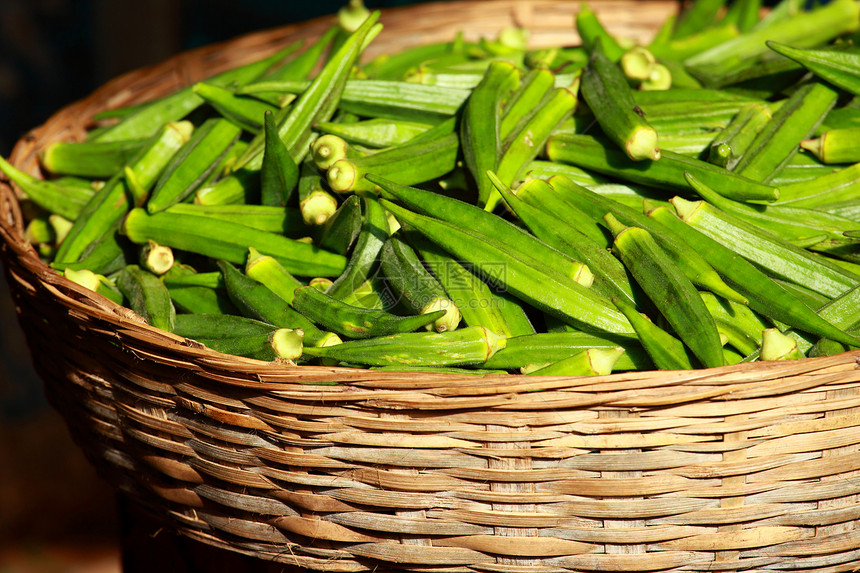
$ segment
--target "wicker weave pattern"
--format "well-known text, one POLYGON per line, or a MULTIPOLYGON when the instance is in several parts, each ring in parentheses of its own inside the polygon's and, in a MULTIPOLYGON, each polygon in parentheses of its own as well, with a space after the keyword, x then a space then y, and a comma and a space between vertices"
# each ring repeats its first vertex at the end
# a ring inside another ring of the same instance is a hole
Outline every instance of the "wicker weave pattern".
MULTIPOLYGON (((11 187, 0 184, 0 251, 24 328, 50 400, 65 417, 80 446, 106 478, 184 534, 210 544, 262 558, 324 571, 410 570, 455 572, 683 571, 853 571, 860 562, 860 353, 782 363, 745 365, 692 372, 643 372, 596 378, 453 377, 275 365, 217 354, 195 343, 146 326, 138 317, 56 275, 25 245, 19 205, 11 187)), ((317 35, 328 23, 316 21, 201 49, 113 81, 87 99, 66 108, 18 143, 12 162, 36 173, 36 153, 48 140, 80 138, 93 111, 161 94, 231 65, 257 57, 299 37, 317 35)), ((514 21, 531 27, 536 45, 577 41, 568 24, 577 3, 492 1, 422 6, 392 11, 382 17, 388 28, 373 45, 376 50, 398 49, 400 41, 425 42, 452 35, 458 26, 487 35, 514 21)), ((673 4, 592 3, 615 30, 645 35, 673 9, 673 4)))

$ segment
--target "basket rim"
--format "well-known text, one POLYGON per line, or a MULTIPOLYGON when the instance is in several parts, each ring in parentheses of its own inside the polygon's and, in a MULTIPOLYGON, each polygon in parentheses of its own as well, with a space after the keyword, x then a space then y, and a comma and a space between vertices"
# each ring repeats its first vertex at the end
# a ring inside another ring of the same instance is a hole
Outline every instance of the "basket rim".
MULTIPOLYGON (((4 177, 0 177, 0 198, 11 199, 9 216, 0 220, 0 257, 8 274, 14 274, 10 263, 15 262, 69 308, 105 322, 125 335, 144 339, 168 350, 186 353, 191 359, 212 365, 236 367, 233 372, 245 372, 271 390, 275 380, 292 380, 298 377, 333 377, 348 390, 350 383, 370 379, 394 382, 401 380, 418 388, 424 383, 434 386, 448 384, 459 386, 471 382, 477 387, 486 387, 488 379, 502 392, 524 392, 548 387, 559 388, 582 385, 585 379, 589 385, 661 377, 671 386, 692 382, 708 376, 731 378, 745 374, 755 374, 769 380, 816 371, 849 366, 860 368, 860 350, 848 351, 834 356, 807 358, 791 361, 742 363, 715 368, 678 371, 655 370, 617 373, 594 377, 556 376, 527 377, 515 374, 492 374, 481 376, 426 372, 391 372, 343 367, 329 367, 268 362, 220 353, 191 340, 151 326, 132 311, 67 279, 40 260, 36 251, 24 238, 24 221, 20 206, 20 191, 4 177)), ((184 51, 153 64, 125 72, 101 85, 88 95, 64 106, 50 115, 42 124, 31 129, 17 141, 9 158, 10 163, 41 178, 35 149, 28 150, 32 143, 39 140, 50 127, 64 116, 82 110, 96 102, 116 102, 116 92, 154 71, 172 69, 184 70, 187 61, 206 58, 239 42, 267 35, 285 39, 298 31, 321 30, 331 24, 332 14, 300 23, 249 32, 233 38, 184 51)), ((438 1, 383 9, 384 14, 404 14, 414 10, 416 6, 439 7, 449 5, 450 1, 438 1)), ((629 0, 595 0, 592 4, 596 11, 629 4, 629 0)), ((676 6, 675 0, 649 0, 650 3, 676 6)), ((473 4, 499 4, 498 0, 477 0, 473 4)), ((550 0, 535 0, 531 4, 556 4, 550 0)), ((285 387, 294 388, 295 382, 287 382, 285 387)), ((110 109, 111 105, 102 105, 99 109, 110 109)))

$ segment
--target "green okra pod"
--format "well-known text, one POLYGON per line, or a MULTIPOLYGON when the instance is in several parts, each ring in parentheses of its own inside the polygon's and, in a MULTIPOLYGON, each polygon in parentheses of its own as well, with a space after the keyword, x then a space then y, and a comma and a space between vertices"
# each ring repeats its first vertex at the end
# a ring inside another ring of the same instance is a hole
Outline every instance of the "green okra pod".
MULTIPOLYGON (((579 231, 567 221, 562 220, 518 199, 519 192, 513 192, 495 177, 491 176, 496 187, 513 213, 540 239, 561 252, 586 265, 594 276, 592 287, 594 291, 608 299, 619 296, 634 304, 634 294, 624 266, 603 247, 579 231)), ((523 187, 543 185, 549 187, 547 183, 537 180, 526 182, 523 187)))
POLYGON ((346 256, 359 236, 362 226, 361 200, 358 195, 349 195, 344 201, 322 226, 315 241, 320 247, 346 256))
POLYGON ((283 207, 287 204, 299 180, 299 169, 280 137, 271 111, 265 111, 264 116, 264 148, 260 174, 261 200, 262 205, 283 207))
POLYGON ((734 172, 744 177, 758 181, 767 181, 786 164, 798 149, 801 142, 808 137, 836 103, 837 91, 821 83, 810 83, 799 88, 775 111, 771 120, 764 125, 734 168, 734 172))
POLYGON ((217 281, 205 280, 194 281, 202 273, 198 273, 192 268, 181 263, 174 264, 171 268, 161 279, 167 288, 171 299, 178 312, 177 318, 189 314, 238 315, 239 311, 229 298, 224 287, 223 279, 220 273, 211 273, 217 276, 217 281))
POLYGON ((671 201, 683 221, 689 225, 776 276, 798 283, 830 297, 836 297, 860 283, 860 277, 853 274, 781 239, 757 226, 748 223, 703 201, 692 202, 676 196, 671 201))
POLYGON ((297 279, 272 256, 262 254, 256 249, 251 246, 245 267, 246 276, 264 285, 291 305, 295 289, 305 285, 297 279))
POLYGON ((168 213, 190 215, 234 222, 239 221, 243 225, 263 231, 281 234, 293 238, 307 235, 309 229, 305 224, 299 210, 293 207, 280 207, 250 204, 207 205, 184 203, 177 203, 164 211, 168 213))
POLYGON ((447 222, 414 213, 383 199, 379 201, 402 222, 408 224, 430 240, 456 257, 468 262, 483 273, 497 273, 501 276, 494 276, 493 281, 504 286, 514 296, 573 325, 588 329, 619 334, 630 334, 630 327, 620 314, 609 306, 606 301, 573 280, 567 279, 555 270, 509 250, 499 243, 496 238, 465 231, 447 222))
POLYGON ((776 328, 768 328, 763 331, 763 336, 761 348, 760 359, 764 361, 787 360, 804 358, 803 353, 799 350, 796 339, 781 332, 776 328))
POLYGON ((695 287, 674 264, 648 232, 641 227, 626 227, 610 214, 604 216, 615 237, 612 249, 619 256, 640 286, 669 324, 705 367, 723 366, 722 346, 715 322, 695 287))
POLYGON ((726 0, 694 0, 679 14, 674 31, 674 38, 683 38, 700 32, 712 26, 722 8, 726 5, 726 0))
POLYGON ((741 158, 751 146, 756 136, 770 120, 772 116, 770 109, 766 106, 758 104, 750 104, 741 109, 735 117, 710 143, 708 157, 709 162, 727 169, 733 170, 741 158))
MULTIPOLYGON (((203 104, 204 100, 193 91, 193 86, 189 86, 172 94, 141 106, 132 113, 121 119, 119 123, 100 132, 93 140, 102 142, 124 140, 149 137, 166 123, 178 121, 203 104)), ((206 80, 210 84, 219 86, 236 85, 243 85, 255 80, 293 51, 294 47, 288 47, 268 57, 218 74, 206 80)))
POLYGON ((605 376, 612 372, 616 363, 625 350, 621 346, 610 349, 586 349, 571 356, 547 365, 542 365, 525 373, 531 376, 605 376))
MULTIPOLYGON (((320 62, 324 61, 324 56, 329 49, 335 37, 340 33, 336 26, 331 26, 322 33, 317 40, 305 49, 282 64, 272 69, 263 77, 259 81, 303 80, 308 78, 320 62)), ((301 49, 302 45, 297 43, 295 50, 301 49)))
POLYGON ((416 243, 416 248, 427 267, 442 285, 449 298, 459 309, 466 326, 482 326, 502 336, 509 337, 533 334, 535 330, 524 310, 516 301, 502 293, 495 290, 468 269, 459 261, 440 248, 426 240, 418 240, 414 237, 410 237, 416 243))
POLYGON ((749 355, 761 346, 762 331, 770 325, 745 305, 724 299, 708 292, 700 292, 703 302, 715 321, 718 331, 726 336, 728 342, 744 355, 749 355))
POLYGON ((333 122, 320 122, 316 124, 316 128, 323 133, 335 135, 350 143, 363 145, 375 148, 383 148, 403 144, 431 128, 433 124, 405 120, 378 118, 364 120, 347 123, 333 122))
POLYGON ((326 339, 328 333, 324 332, 318 328, 302 313, 298 311, 270 289, 261 283, 249 277, 227 261, 219 260, 217 264, 224 278, 225 288, 230 299, 243 316, 257 320, 269 323, 279 328, 300 329, 304 332, 305 340, 311 344, 317 344, 326 339))
POLYGON ((244 336, 267 335, 278 328, 270 323, 238 315, 201 313, 202 314, 177 314, 175 322, 174 333, 180 336, 197 340, 202 339, 231 338, 244 336))
POLYGON ((723 19, 724 23, 731 24, 737 27, 740 32, 746 32, 752 29, 759 21, 761 9, 763 4, 762 0, 734 0, 729 6, 723 19))
POLYGON ((511 95, 510 99, 501 110, 501 120, 498 126, 500 142, 507 140, 514 131, 519 131, 522 124, 537 112, 537 102, 542 102, 552 89, 556 86, 557 76, 544 67, 531 70, 523 76, 519 86, 511 95))
POLYGON ((272 113, 277 107, 248 96, 238 95, 230 88, 205 82, 200 82, 192 86, 193 91, 220 114, 224 118, 247 132, 254 134, 259 133, 263 127, 263 118, 265 113, 272 113))
POLYGON ((607 31, 591 8, 585 2, 581 2, 580 8, 575 17, 575 26, 581 38, 583 46, 590 52, 593 52, 597 43, 602 43, 606 56, 613 62, 617 62, 621 57, 625 51, 618 43, 614 37, 607 31))
POLYGON ((146 320, 152 326, 172 333, 176 314, 167 288, 161 280, 153 274, 133 264, 127 266, 118 273, 116 280, 116 285, 128 302, 129 308, 146 320))
POLYGON ((72 175, 96 179, 101 178, 107 179, 119 172, 148 142, 144 138, 111 142, 79 142, 55 141, 48 144, 39 154, 41 164, 52 174, 72 175))
POLYGON ((520 74, 516 67, 508 62, 498 61, 490 64, 481 83, 473 90, 464 108, 463 119, 460 124, 460 138, 464 161, 477 185, 479 205, 487 205, 495 190, 492 184, 486 176, 486 172, 497 168, 502 155, 502 141, 501 128, 502 110, 507 100, 518 86, 520 81, 520 74))
POLYGON ((777 53, 798 63, 822 79, 837 87, 855 95, 860 95, 860 79, 857 74, 860 70, 860 53, 855 50, 848 50, 828 48, 823 49, 814 47, 805 48, 798 45, 790 45, 771 40, 766 42, 767 47, 777 53))
POLYGON ((652 53, 662 61, 675 61, 683 64, 684 61, 739 36, 739 31, 735 25, 722 23, 685 37, 676 37, 658 48, 652 48, 652 53))
POLYGON ((567 279, 575 279, 582 270, 582 263, 575 261, 568 256, 549 246, 518 226, 482 209, 475 205, 436 193, 402 185, 371 175, 370 179, 382 189, 381 196, 393 198, 410 209, 445 221, 461 228, 491 237, 503 245, 505 249, 515 253, 520 259, 533 261, 535 265, 547 268, 567 279))
POLYGON ((378 255, 389 235, 389 224, 385 211, 374 197, 362 196, 362 227, 344 270, 327 290, 327 294, 337 299, 342 300, 372 276, 373 270, 377 268, 378 255))
MULTIPOLYGON (((339 109, 363 117, 414 121, 433 124, 457 114, 472 91, 468 89, 427 85, 403 81, 388 81, 364 79, 352 79, 346 83, 338 105, 339 109)), ((309 82, 291 81, 250 86, 238 93, 252 93, 258 90, 276 90, 286 93, 303 94, 309 87, 309 82)))
POLYGON ((400 233, 394 233, 384 244, 379 254, 380 270, 386 282, 398 296, 399 302, 415 313, 423 315, 441 310, 445 312, 432 322, 425 325, 428 330, 432 328, 439 332, 457 328, 462 318, 459 308, 448 296, 443 286, 424 266, 414 249, 404 241, 400 233))
POLYGON ((512 370, 524 368, 531 364, 547 364, 562 360, 576 353, 592 348, 609 350, 619 347, 626 349, 614 365, 616 370, 646 370, 655 366, 636 338, 619 338, 607 337, 579 331, 567 331, 565 332, 546 332, 508 337, 506 347, 501 349, 484 365, 488 368, 512 370))
POLYGON ((607 56, 602 46, 602 42, 598 39, 592 49, 589 64, 583 71, 581 83, 582 93, 585 101, 594 114, 604 133, 633 161, 660 159, 657 131, 650 125, 634 101, 630 88, 622 72, 607 56))
POLYGON ((688 180, 692 188, 705 200, 717 208, 764 229, 771 233, 791 242, 807 237, 819 237, 823 235, 827 241, 851 241, 845 238, 845 231, 860 230, 860 223, 835 215, 806 208, 794 207, 790 205, 777 205, 755 206, 730 200, 717 193, 688 174, 688 180))
POLYGON ((94 194, 93 190, 80 187, 75 185, 69 186, 52 181, 39 179, 20 170, 0 156, 0 169, 10 181, 19 187, 23 192, 25 197, 41 208, 51 213, 56 213, 70 220, 76 220, 92 199, 94 194))
MULTIPOLYGON (((276 113, 276 122, 278 126, 278 134, 296 164, 300 163, 307 153, 312 138, 311 129, 314 123, 320 121, 328 121, 334 113, 350 72, 357 61, 364 47, 380 30, 376 23, 380 13, 374 12, 344 43, 302 93, 290 106, 276 113)), ((235 164, 233 170, 243 168, 254 171, 261 167, 265 139, 258 134, 235 164)))
POLYGON ((134 243, 141 244, 151 239, 181 251, 186 251, 239 264, 244 263, 250 246, 274 257, 291 272, 301 276, 336 276, 345 269, 346 259, 342 256, 303 242, 290 239, 280 234, 262 231, 238 223, 193 215, 181 214, 164 211, 152 215, 140 208, 132 210, 126 217, 123 226, 123 233, 134 243))
POLYGON ((192 132, 192 126, 188 121, 165 124, 139 152, 124 172, 114 176, 100 189, 94 194, 81 211, 67 237, 56 253, 53 263, 60 264, 74 263, 79 260, 87 249, 102 237, 109 234, 117 229, 123 217, 133 206, 130 187, 128 181, 133 180, 136 187, 145 192, 151 189, 174 156, 187 142, 192 132))
POLYGON ((741 201, 773 202, 780 197, 780 189, 751 180, 709 163, 669 152, 664 152, 659 161, 634 162, 619 150, 610 148, 594 137, 581 135, 554 135, 547 141, 546 153, 550 160, 569 163, 607 175, 619 177, 633 182, 658 188, 687 189, 685 173, 689 172, 712 188, 719 187, 730 198, 741 201))
POLYGON ((339 193, 366 191, 374 191, 376 186, 364 177, 370 173, 395 180, 406 185, 421 183, 440 177, 453 170, 457 160, 459 148, 459 140, 456 134, 452 133, 426 142, 413 141, 366 157, 339 160, 329 168, 326 175, 327 181, 332 190, 339 193), (421 157, 418 162, 415 157, 421 157))
POLYGON ((95 273, 87 269, 78 270, 66 269, 63 273, 64 277, 107 298, 117 304, 122 305, 125 301, 124 296, 113 282, 108 279, 103 275, 95 273))
POLYGON ((649 212, 649 217, 653 218, 682 237, 691 249, 699 252, 748 299, 750 308, 760 314, 780 321, 800 330, 850 344, 858 342, 857 338, 848 334, 817 314, 794 296, 777 284, 751 263, 721 243, 689 226, 667 207, 660 207, 649 212))
POLYGON ((612 300, 633 326, 640 343, 657 368, 663 370, 683 370, 695 368, 695 357, 687 346, 680 340, 653 323, 647 316, 640 312, 633 306, 619 299, 612 300))
POLYGON ((816 138, 807 139, 801 142, 801 147, 809 152, 825 164, 856 163, 860 162, 860 126, 854 126, 845 128, 829 129, 816 138))
POLYGON ((217 166, 219 161, 240 136, 241 130, 229 121, 217 117, 207 121, 193 132, 192 136, 172 158, 165 168, 152 190, 146 203, 146 210, 151 213, 156 213, 184 200, 196 190, 217 166))
POLYGON ((396 315, 384 310, 353 306, 331 296, 312 286, 305 286, 295 290, 292 304, 295 309, 316 323, 331 331, 353 339, 371 338, 415 331, 432 323, 445 315, 446 310, 438 310, 423 314, 404 316, 396 315))
POLYGON ((685 60, 686 65, 711 74, 718 74, 744 60, 752 59, 767 53, 768 47, 765 42, 769 40, 792 45, 796 47, 807 47, 822 44, 844 33, 856 30, 860 25, 860 7, 852 0, 836 0, 825 5, 821 5, 807 11, 802 10, 785 19, 761 28, 756 28, 685 60))
POLYGON ((826 204, 848 201, 857 201, 860 197, 860 163, 806 180, 803 180, 781 187, 780 204, 789 204, 796 207, 818 208, 826 204))
MULTIPOLYGON (((558 126, 575 111, 577 104, 576 87, 569 88, 554 88, 541 104, 539 109, 504 142, 504 148, 495 171, 498 178, 509 186, 520 180, 524 171, 541 150, 553 131, 558 126)), ((484 206, 485 210, 492 211, 501 197, 496 190, 490 197, 484 206)))
POLYGON ((611 213, 625 225, 641 227, 649 231, 682 272, 695 284, 702 288, 738 302, 747 303, 746 298, 726 284, 710 263, 696 249, 691 249, 680 236, 649 218, 641 210, 637 210, 575 184, 563 177, 551 177, 549 183, 562 196, 587 213, 595 220, 605 225, 604 214, 611 213))
POLYGON ((283 360, 294 360, 302 357, 303 345, 303 332, 299 329, 292 329, 280 328, 266 334, 257 334, 233 337, 201 338, 195 340, 212 349, 222 353, 268 361, 283 360))
POLYGON ((482 327, 469 327, 440 333, 434 332, 416 332, 404 333, 359 340, 352 340, 339 344, 323 347, 305 348, 305 356, 331 359, 350 364, 358 364, 370 366, 388 366, 394 364, 401 364, 409 366, 455 366, 482 365, 498 350, 504 347, 506 339, 482 327))
MULTIPOLYGON (((610 235, 603 226, 598 223, 588 214, 569 201, 543 178, 531 177, 515 189, 516 197, 522 202, 537 208, 565 222, 566 226, 586 236, 589 243, 596 244, 605 249, 611 245, 610 235)), ((548 180, 552 175, 547 176, 548 180)))

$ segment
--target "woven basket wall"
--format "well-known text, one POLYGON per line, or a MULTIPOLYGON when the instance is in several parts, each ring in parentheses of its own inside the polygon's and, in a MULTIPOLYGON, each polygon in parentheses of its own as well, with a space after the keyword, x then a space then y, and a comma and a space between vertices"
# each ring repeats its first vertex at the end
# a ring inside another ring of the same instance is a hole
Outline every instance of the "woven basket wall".
MULTIPOLYGON (((643 372, 592 378, 455 377, 277 365, 222 355, 148 326, 130 312, 62 278, 45 266, 25 241, 17 190, 0 182, 0 253, 35 361, 52 404, 62 413, 81 448, 109 481, 176 530, 205 543, 265 559, 325 571, 563 572, 574 571, 853 571, 860 566, 860 352, 818 359, 683 372, 643 372)), ((331 22, 325 19, 251 35, 186 53, 164 63, 125 75, 58 113, 17 143, 12 162, 38 175, 37 151, 52 140, 82 138, 94 112, 159 96, 224 69, 270 53, 297 38, 318 36, 331 22)), ((534 46, 578 43, 571 21, 579 2, 493 0, 421 5, 384 12, 385 29, 366 55, 451 37, 462 28, 470 38, 490 36, 511 23, 530 27, 534 46)), ((590 4, 613 32, 645 40, 676 7, 674 2, 594 1, 590 4)))

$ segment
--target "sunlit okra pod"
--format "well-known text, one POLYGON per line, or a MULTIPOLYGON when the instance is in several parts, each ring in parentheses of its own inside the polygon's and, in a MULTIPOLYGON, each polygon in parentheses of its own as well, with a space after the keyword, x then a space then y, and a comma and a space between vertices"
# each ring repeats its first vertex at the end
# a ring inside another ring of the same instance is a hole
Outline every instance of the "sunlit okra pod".
POLYGON ((334 281, 326 293, 336 299, 342 300, 349 294, 370 278, 372 272, 376 267, 379 253, 388 237, 388 221, 385 211, 374 197, 362 196, 362 228, 349 256, 349 261, 344 270, 334 281))
POLYGON ((640 227, 627 227, 608 214, 604 217, 615 237, 612 249, 621 259, 634 278, 674 330, 705 367, 723 366, 722 347, 714 320, 694 286, 673 263, 649 233, 640 227))
POLYGON ((776 276, 790 280, 813 289, 827 296, 836 297, 860 283, 860 276, 856 276, 777 237, 759 227, 746 222, 703 201, 692 202, 676 196, 671 201, 682 220, 697 230, 715 240, 776 276))
POLYGON ((48 144, 39 154, 40 161, 47 170, 54 174, 73 175, 97 179, 102 178, 106 179, 114 175, 140 151, 147 142, 146 138, 111 142, 79 142, 55 141, 48 144))
POLYGON ((603 45, 603 50, 610 61, 617 62, 621 57, 625 50, 621 47, 617 41, 604 27, 597 16, 585 2, 581 2, 580 8, 575 17, 575 25, 585 47, 590 52, 594 50, 594 46, 600 41, 603 45))
POLYGON ((487 205, 496 190, 487 177, 485 172, 497 169, 503 151, 501 131, 502 109, 506 101, 517 88, 520 81, 520 74, 516 67, 507 62, 499 61, 490 64, 481 83, 473 90, 465 106, 460 127, 460 137, 464 160, 478 188, 478 205, 487 205))
POLYGON ((264 114, 264 139, 265 143, 260 173, 261 201, 263 205, 283 207, 287 204, 299 180, 299 169, 280 137, 271 112, 267 110, 264 114))
POLYGON ((498 350, 504 347, 506 339, 495 334, 483 327, 469 327, 441 333, 433 332, 411 332, 360 340, 352 340, 332 346, 305 349, 305 356, 334 359, 349 364, 358 364, 372 366, 385 366, 393 364, 404 364, 414 366, 453 366, 480 365, 487 361, 498 350))
POLYGON ((369 147, 380 148, 403 144, 431 128, 432 124, 403 120, 379 118, 370 119, 348 123, 332 122, 318 122, 315 127, 323 133, 335 135, 350 143, 364 145, 369 147))
POLYGON ((442 285, 449 298, 458 306, 466 326, 482 326, 502 336, 510 337, 533 334, 535 330, 521 305, 504 293, 492 288, 448 253, 428 241, 415 239, 416 248, 430 271, 442 285))
POLYGON ((860 95, 860 79, 857 74, 860 69, 860 55, 854 50, 810 47, 804 48, 795 43, 787 42, 781 43, 771 39, 766 43, 768 48, 780 54, 797 62, 816 75, 833 85, 855 95, 860 95))
POLYGON ((844 33, 855 30, 860 26, 860 7, 852 0, 837 0, 807 11, 801 10, 787 18, 765 27, 755 28, 744 34, 715 46, 684 61, 688 66, 698 68, 704 72, 718 74, 737 65, 739 61, 756 58, 767 52, 768 48, 765 42, 769 40, 787 44, 798 47, 808 47, 826 43, 844 33))
POLYGON ((124 304, 124 297, 116 285, 103 275, 95 273, 87 269, 77 270, 67 269, 63 272, 63 276, 71 281, 99 294, 120 305, 124 304))
POLYGON ((394 233, 384 244, 379 254, 381 272, 388 285, 399 295, 400 302, 416 314, 427 314, 442 310, 446 312, 425 326, 428 330, 432 328, 439 332, 456 329, 463 318, 459 309, 448 296, 443 286, 424 266, 414 249, 404 241, 400 233, 394 233))
MULTIPOLYGON (((149 137, 166 123, 179 121, 205 102, 193 90, 193 86, 189 86, 172 94, 144 105, 122 119, 119 123, 100 132, 93 140, 105 142, 149 137)), ((289 46, 269 57, 216 75, 206 80, 210 84, 219 86, 236 85, 244 85, 257 79, 296 48, 289 46)))
POLYGON ((771 112, 768 107, 757 104, 750 104, 741 109, 732 121, 714 138, 709 147, 708 160, 712 163, 730 170, 734 169, 737 163, 749 148, 756 136, 771 118, 771 112))
POLYGON ((710 263, 696 249, 691 249, 681 237, 664 226, 657 224, 640 210, 635 209, 577 185, 563 177, 553 177, 548 181, 558 193, 605 226, 604 214, 611 213, 625 225, 640 227, 649 231, 680 270, 695 284, 705 289, 737 302, 746 303, 746 298, 726 284, 710 263))
POLYGON ((191 134, 191 123, 184 121, 164 125, 149 141, 147 145, 141 150, 122 175, 117 174, 87 202, 65 240, 56 254, 54 263, 71 263, 79 260, 84 252, 94 243, 117 228, 124 215, 134 206, 129 200, 130 190, 125 178, 132 177, 137 187, 144 190, 151 189, 177 153, 187 142, 191 134))
MULTIPOLYGON (((380 13, 374 12, 344 43, 302 93, 289 107, 276 113, 275 119, 278 126, 278 134, 295 162, 299 164, 308 152, 311 139, 311 127, 315 121, 328 121, 334 112, 351 70, 358 59, 364 47, 380 30, 376 23, 380 13)), ((258 134, 235 164, 234 169, 244 168, 257 171, 261 166, 265 139, 258 134)))
POLYGON ((790 325, 801 330, 850 344, 858 342, 857 338, 848 334, 812 310, 745 259, 718 241, 690 227, 668 208, 661 207, 648 212, 650 216, 682 237, 690 249, 702 253, 714 267, 728 279, 738 291, 748 298, 751 309, 763 315, 790 325))
POLYGON ((826 131, 818 137, 802 141, 801 146, 812 154, 825 164, 854 163, 860 162, 860 126, 832 129, 826 131))
POLYGON ((633 161, 660 159, 657 132, 648 122, 637 106, 634 100, 629 86, 621 70, 607 57, 602 45, 602 41, 598 40, 592 48, 589 64, 583 71, 581 86, 583 97, 606 135, 633 161))
POLYGON ((277 107, 248 96, 237 95, 233 89, 204 82, 199 82, 193 86, 194 93, 201 97, 223 117, 249 133, 255 134, 260 132, 263 127, 263 117, 266 112, 272 113, 277 107))
POLYGON ((325 224, 338 208, 337 200, 325 187, 323 183, 323 176, 310 159, 306 158, 302 163, 300 167, 297 189, 299 208, 305 224, 311 226, 319 226, 325 224))
POLYGON ((740 175, 758 181, 767 181, 786 164, 797 150, 801 142, 809 136, 837 101, 837 91, 822 83, 810 83, 799 88, 775 111, 771 120, 766 123, 735 166, 734 171, 740 175))
MULTIPOLYGON (((627 299, 630 303, 634 303, 633 291, 624 266, 603 247, 576 229, 572 224, 519 199, 519 190, 515 193, 495 178, 494 183, 509 207, 538 238, 586 266, 592 278, 591 288, 608 299, 617 296, 627 299)), ((532 180, 520 187, 539 186, 549 187, 548 183, 538 180, 532 180)))
POLYGON ((797 359, 804 358, 803 354, 798 348, 797 341, 792 337, 782 333, 776 328, 768 328, 763 331, 763 336, 760 356, 760 360, 765 361, 771 361, 797 359))
POLYGON ((147 211, 155 213, 182 201, 193 193, 217 166, 219 161, 238 138, 242 131, 229 121, 219 118, 212 118, 195 130, 191 137, 175 155, 167 165, 152 190, 146 204, 147 211))
POLYGON ((316 323, 333 332, 353 339, 377 337, 400 333, 412 332, 436 321, 445 314, 445 310, 432 311, 425 314, 402 316, 379 309, 370 309, 353 306, 331 296, 312 286, 307 286, 296 289, 293 300, 293 307, 316 323))
POLYGON ((682 370, 695 368, 694 363, 695 358, 683 342, 654 323, 645 315, 641 313, 633 306, 619 299, 614 299, 613 302, 631 323, 641 345, 645 350, 657 368, 663 370, 682 370))
POLYGON ((507 249, 496 238, 465 231, 447 222, 413 213, 382 198, 381 203, 403 223, 407 223, 433 242, 453 255, 467 261, 483 272, 492 272, 501 266, 503 276, 493 277, 516 297, 577 326, 592 330, 622 334, 631 334, 630 327, 622 315, 589 289, 563 276, 555 270, 544 266, 507 249))
POLYGON ((703 161, 666 151, 659 161, 636 162, 629 159, 623 152, 591 136, 579 135, 558 135, 550 137, 545 150, 550 160, 565 162, 608 175, 659 188, 671 188, 685 191, 688 187, 684 173, 689 172, 712 188, 718 188, 732 199, 743 201, 773 202, 781 196, 779 189, 735 174, 725 169, 703 161))
POLYGON ((142 244, 151 239, 175 249, 199 254, 216 259, 224 259, 237 264, 244 264, 250 246, 257 248, 260 252, 273 256, 290 271, 300 276, 336 276, 344 269, 347 260, 342 256, 300 241, 287 238, 281 234, 263 231, 234 222, 164 211, 156 214, 148 214, 144 209, 134 209, 125 218, 122 231, 133 243, 142 244))
POLYGON ((92 199, 94 194, 93 190, 75 186, 68 186, 46 180, 39 179, 18 169, 0 156, 0 169, 12 183, 21 188, 26 198, 46 211, 59 214, 71 220, 76 220, 87 205, 92 199))
POLYGON ((610 374, 619 358, 624 353, 624 349, 620 347, 609 349, 588 349, 577 353, 569 357, 547 365, 542 365, 534 369, 529 369, 522 373, 533 376, 604 376, 610 374))

